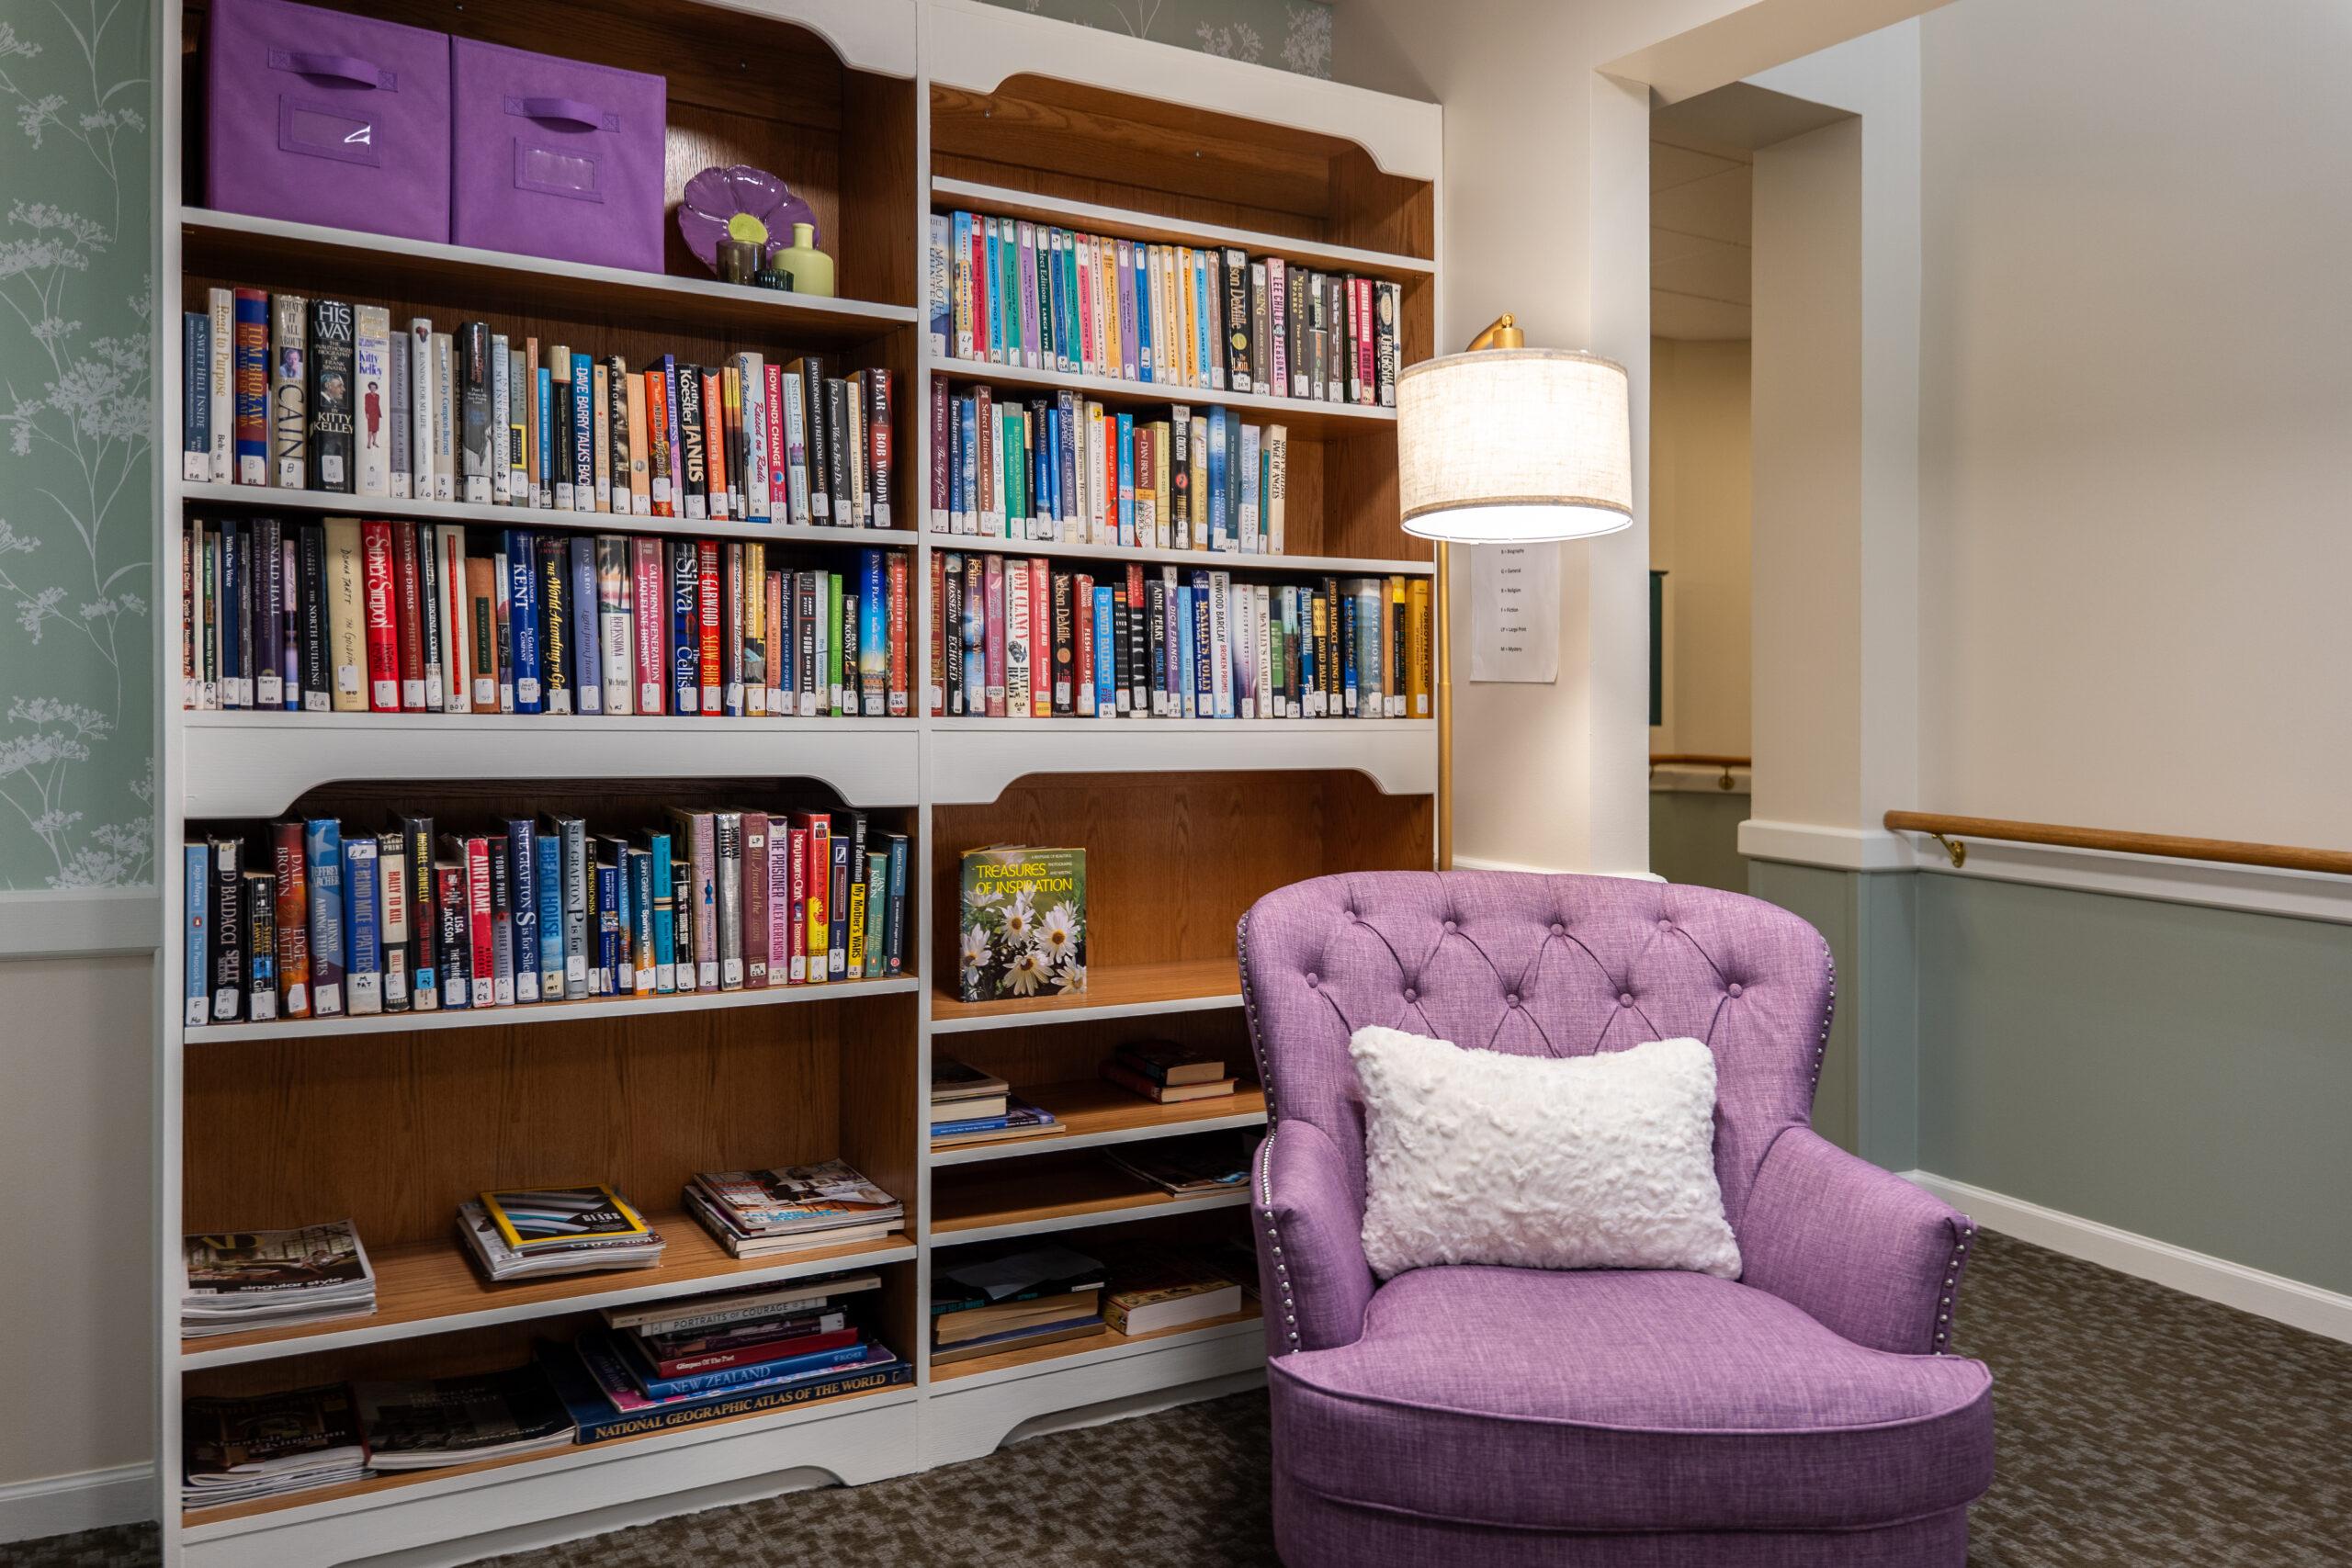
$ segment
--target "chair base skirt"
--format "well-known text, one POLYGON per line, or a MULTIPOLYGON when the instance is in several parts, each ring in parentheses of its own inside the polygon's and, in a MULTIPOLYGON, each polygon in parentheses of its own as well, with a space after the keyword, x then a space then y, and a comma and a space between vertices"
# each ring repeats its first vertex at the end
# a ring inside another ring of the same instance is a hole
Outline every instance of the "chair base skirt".
POLYGON ((1277 1466, 1273 1488, 1273 1519, 1277 1551, 1285 1568, 1966 1568, 1968 1535, 1967 1506, 1885 1528, 1839 1531, 1697 1531, 1635 1533, 1532 1530, 1442 1519, 1335 1500, 1289 1482, 1277 1466))

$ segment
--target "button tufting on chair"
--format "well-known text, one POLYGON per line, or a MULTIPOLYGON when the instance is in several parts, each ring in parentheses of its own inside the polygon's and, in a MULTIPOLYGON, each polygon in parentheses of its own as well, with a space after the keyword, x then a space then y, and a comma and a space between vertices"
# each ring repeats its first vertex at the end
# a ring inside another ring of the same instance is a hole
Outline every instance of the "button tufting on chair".
POLYGON ((1515 991, 1506 995, 1506 1005, 1514 1008, 1518 1007, 1521 1002, 1520 995, 1515 991))
POLYGON ((1319 983, 1318 976, 1311 972, 1306 976, 1306 983, 1310 988, 1317 987, 1319 983))
POLYGON ((1415 988, 1408 987, 1404 989, 1402 994, 1404 1001, 1411 1003, 1418 1001, 1418 994, 1415 988))
POLYGON ((1630 1009, 1634 1006, 1634 998, 1631 992, 1621 993, 1619 999, 1622 1008, 1630 1009))
POLYGON ((1455 920, 1449 919, 1443 922, 1443 930, 1449 933, 1456 931, 1457 926, 1455 920))
POLYGON ((1740 983, 1733 982, 1728 984, 1726 988, 1728 996, 1735 998, 1740 997, 1743 992, 1743 987, 1740 983))
POLYGON ((1551 934, 1557 936, 1565 935, 1566 928, 1563 922, 1555 921, 1550 928, 1551 934))

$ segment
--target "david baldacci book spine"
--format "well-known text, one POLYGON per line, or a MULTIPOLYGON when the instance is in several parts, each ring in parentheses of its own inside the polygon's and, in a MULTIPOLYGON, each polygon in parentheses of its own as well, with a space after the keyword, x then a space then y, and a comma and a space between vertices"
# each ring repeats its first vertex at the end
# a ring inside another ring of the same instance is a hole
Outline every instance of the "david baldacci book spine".
POLYGON ((309 329, 309 489, 350 494, 354 488, 354 397, 356 324, 354 308, 346 301, 319 299, 311 303, 309 329))
POLYGON ((312 1005, 317 1017, 342 1016, 345 1012, 344 863, 339 822, 332 818, 307 820, 300 829, 308 872, 310 942, 312 976, 312 1005))
POLYGON ((209 907, 209 966, 212 1021, 233 1022, 242 1016, 243 960, 242 842, 234 838, 215 838, 209 842, 209 881, 207 895, 209 907))

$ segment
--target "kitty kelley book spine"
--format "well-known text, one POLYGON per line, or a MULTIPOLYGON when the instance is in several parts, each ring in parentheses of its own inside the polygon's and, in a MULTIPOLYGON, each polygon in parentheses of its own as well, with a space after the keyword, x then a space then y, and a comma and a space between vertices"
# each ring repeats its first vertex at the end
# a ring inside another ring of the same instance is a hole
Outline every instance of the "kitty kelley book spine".
POLYGON ((354 489, 354 381, 356 371, 356 312, 350 302, 319 299, 311 302, 309 328, 309 489, 350 494, 354 489))
POLYGON ((389 310, 380 305, 361 305, 355 310, 354 382, 353 405, 356 494, 390 498, 391 457, 390 425, 394 415, 390 362, 392 351, 389 310))

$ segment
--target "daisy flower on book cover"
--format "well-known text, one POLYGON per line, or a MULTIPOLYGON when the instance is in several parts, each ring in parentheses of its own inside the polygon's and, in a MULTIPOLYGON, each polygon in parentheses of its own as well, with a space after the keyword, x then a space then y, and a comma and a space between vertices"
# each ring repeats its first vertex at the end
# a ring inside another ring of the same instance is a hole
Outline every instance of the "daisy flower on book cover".
POLYGON ((964 853, 959 928, 959 997, 976 1002, 1057 994, 1083 994, 1086 987, 1085 852, 1084 849, 994 846, 964 853))

